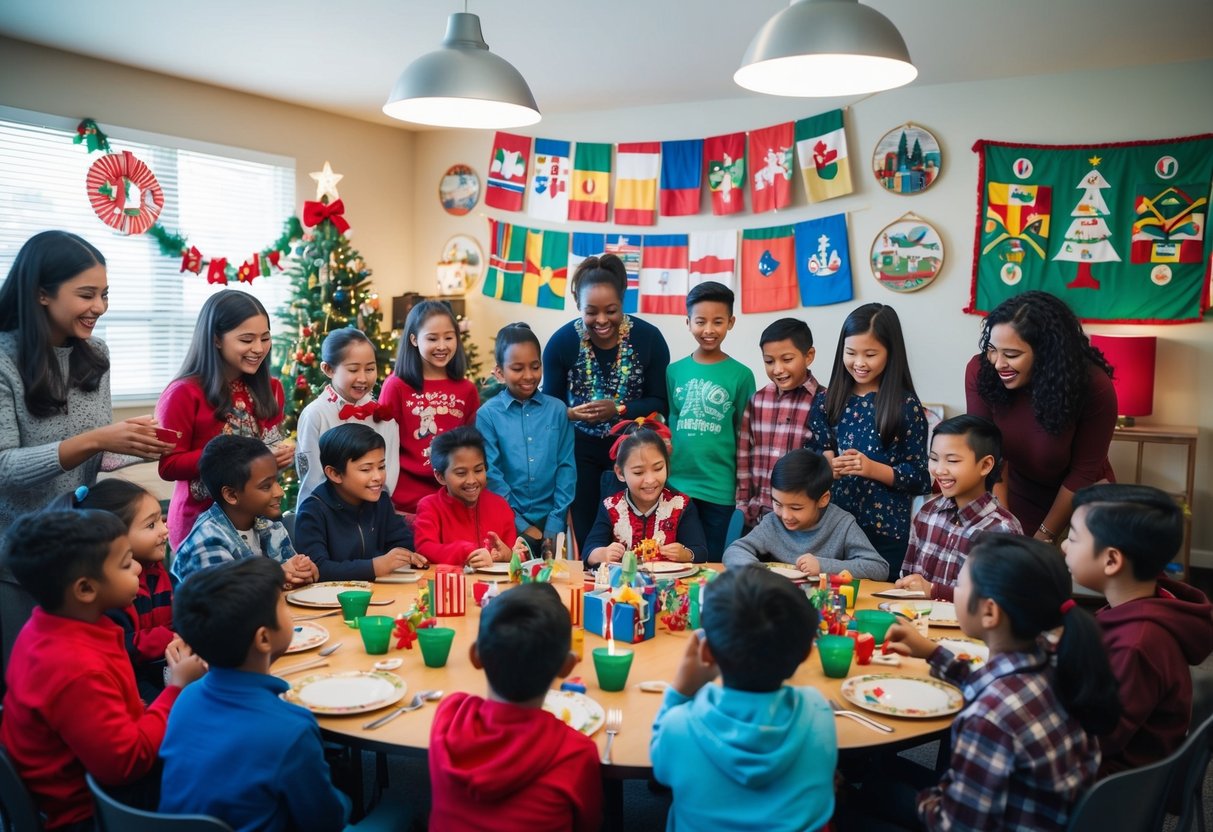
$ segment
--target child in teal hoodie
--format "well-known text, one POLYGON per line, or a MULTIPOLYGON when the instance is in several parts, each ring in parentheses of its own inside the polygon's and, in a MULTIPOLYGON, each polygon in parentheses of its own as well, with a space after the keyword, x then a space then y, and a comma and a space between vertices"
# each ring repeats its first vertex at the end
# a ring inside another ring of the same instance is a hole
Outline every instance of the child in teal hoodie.
POLYGON ((826 826, 834 810, 833 777, 838 757, 833 713, 816 689, 783 685, 809 654, 818 619, 806 596, 794 584, 758 566, 727 571, 705 587, 701 630, 691 642, 654 723, 650 748, 655 779, 672 788, 674 798, 666 830, 723 829, 768 832, 815 830, 826 826), (719 672, 723 685, 709 684, 719 672))

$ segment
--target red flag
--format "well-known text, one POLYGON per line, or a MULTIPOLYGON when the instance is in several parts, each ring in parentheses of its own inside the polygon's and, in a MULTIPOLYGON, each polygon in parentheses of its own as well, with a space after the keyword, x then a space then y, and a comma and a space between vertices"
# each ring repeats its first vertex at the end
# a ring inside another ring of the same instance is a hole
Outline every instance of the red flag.
POLYGON ((796 308, 800 299, 796 265, 794 226, 788 225, 762 229, 743 230, 742 249, 741 291, 742 311, 748 313, 777 311, 796 308))
POLYGON ((749 174, 753 214, 786 208, 791 204, 791 188, 794 136, 794 122, 787 123, 753 131, 749 134, 749 149, 750 155, 749 174))
POLYGON ((492 150, 485 196, 485 205, 511 211, 521 211, 527 183, 527 168, 532 138, 497 131, 492 150))
POLYGON ((745 149, 746 143, 745 132, 705 138, 704 151, 709 187, 711 193, 713 214, 726 215, 743 212, 744 208, 744 192, 746 181, 745 149))

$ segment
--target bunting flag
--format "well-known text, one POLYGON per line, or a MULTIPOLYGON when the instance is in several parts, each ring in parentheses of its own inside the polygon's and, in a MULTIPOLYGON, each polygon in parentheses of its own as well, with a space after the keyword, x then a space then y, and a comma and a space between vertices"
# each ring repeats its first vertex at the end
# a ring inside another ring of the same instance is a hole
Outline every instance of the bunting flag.
POLYGON ((639 278, 641 266, 642 237, 638 234, 606 234, 603 252, 617 254, 626 268, 627 278, 623 307, 624 313, 634 313, 638 312, 639 278))
POLYGON ((565 306, 565 296, 567 289, 569 253, 569 234, 564 232, 529 229, 526 233, 525 254, 525 271, 522 282, 521 299, 523 303, 545 308, 563 310, 565 306))
POLYGON ((793 225, 744 230, 742 237, 741 305, 743 313, 771 312, 796 308, 799 297, 795 256, 795 233, 793 225))
POLYGON ((800 290, 800 301, 803 306, 820 306, 849 301, 853 298, 853 285, 846 216, 841 214, 800 222, 795 225, 795 243, 797 274, 800 290))
MULTIPOLYGON (((572 297, 572 278, 575 274, 582 261, 589 257, 603 254, 605 250, 605 234, 596 232, 574 232, 571 236, 570 250, 568 258, 568 287, 569 296, 572 297)), ((573 297, 574 305, 577 306, 577 299, 573 297)))
POLYGON ((538 138, 535 141, 533 172, 528 197, 528 214, 537 219, 564 222, 568 219, 570 164, 570 142, 538 138))
POLYGON ((577 221, 606 222, 607 218, 610 186, 611 144, 578 142, 576 146, 568 218, 577 221))
POLYGON ((702 139, 669 141, 661 143, 660 210, 662 216, 681 216, 699 214, 704 143, 702 139))
POLYGON ((527 182, 526 173, 532 138, 498 131, 495 137, 490 160, 488 179, 485 194, 485 205, 503 210, 521 211, 527 182))
POLYGON ((639 277, 640 285, 640 313, 651 314, 686 315, 686 294, 688 290, 688 237, 684 234, 668 235, 647 235, 643 237, 642 264, 639 277))
POLYGON ((688 290, 705 281, 716 281, 736 291, 737 232, 732 230, 723 231, 693 232, 689 235, 689 259, 688 290))
POLYGON ((617 148, 616 167, 617 183, 616 187, 614 220, 616 224, 633 225, 655 225, 661 144, 657 142, 620 143, 617 148))
POLYGON ((791 205, 792 162, 794 139, 794 122, 787 123, 749 132, 751 211, 756 214, 785 208, 791 205))
POLYGON ((844 111, 840 109, 800 120, 795 123, 795 134, 797 153, 808 200, 814 203, 851 193, 853 189, 849 167, 844 124, 844 111))
POLYGON ((713 214, 720 216, 738 213, 744 210, 744 190, 746 181, 745 164, 745 153, 746 137, 744 132, 706 138, 704 144, 709 189, 711 193, 713 214))
POLYGON ((527 250, 527 229, 490 218, 490 252, 488 268, 484 278, 482 292, 486 296, 512 302, 521 302, 527 250))

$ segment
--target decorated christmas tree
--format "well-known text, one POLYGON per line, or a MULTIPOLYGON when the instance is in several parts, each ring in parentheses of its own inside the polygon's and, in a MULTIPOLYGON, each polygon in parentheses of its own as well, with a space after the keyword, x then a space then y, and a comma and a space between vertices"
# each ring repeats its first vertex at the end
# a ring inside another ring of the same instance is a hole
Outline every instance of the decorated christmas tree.
MULTIPOLYGON (((363 331, 376 347, 380 382, 391 372, 397 340, 391 329, 384 330, 380 299, 370 283, 371 272, 348 239, 349 224, 343 217, 344 206, 335 187, 342 176, 333 172, 327 161, 323 170, 310 174, 317 182, 317 201, 304 203, 304 225, 308 227, 287 275, 292 284, 293 298, 278 316, 289 323, 286 333, 276 339, 276 356, 285 393, 284 433, 294 439, 299 415, 303 408, 322 392, 328 380, 321 369, 321 346, 328 332, 351 325, 363 331)), ((299 484, 293 468, 283 473, 284 507, 293 507, 299 484)))
POLYGON ((1111 241, 1112 234, 1106 220, 1111 213, 1100 191, 1112 187, 1097 169, 1102 159, 1096 156, 1088 160, 1092 168, 1075 187, 1083 191, 1083 195, 1070 214, 1074 219, 1063 236, 1063 242, 1053 260, 1078 262, 1075 279, 1066 288, 1090 288, 1097 289, 1101 286, 1091 273, 1091 264, 1101 262, 1119 262, 1120 258, 1111 241))

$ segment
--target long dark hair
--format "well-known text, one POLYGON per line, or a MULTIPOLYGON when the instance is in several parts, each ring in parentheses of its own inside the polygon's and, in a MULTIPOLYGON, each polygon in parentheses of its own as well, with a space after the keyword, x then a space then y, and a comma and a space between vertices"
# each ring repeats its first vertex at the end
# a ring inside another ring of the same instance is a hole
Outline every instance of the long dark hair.
POLYGON ((878 428, 882 443, 887 446, 901 429, 903 404, 906 395, 917 397, 912 380, 900 320, 894 308, 880 303, 870 303, 859 307, 850 313, 843 323, 839 336, 825 403, 828 422, 837 426, 855 386, 854 380, 843 364, 845 342, 848 337, 870 333, 886 348, 888 355, 886 365, 879 379, 875 399, 875 409, 878 428))
POLYGON ((54 357, 47 313, 39 301, 39 293, 56 297, 62 284, 96 265, 106 266, 106 261, 101 252, 78 235, 55 229, 34 235, 20 249, 0 290, 0 331, 16 332, 17 350, 16 363, 24 388, 25 406, 33 416, 43 418, 67 411, 68 391, 73 388, 88 392, 97 390, 110 365, 107 353, 86 341, 70 337, 67 342, 71 349, 66 380, 62 378, 60 367, 54 357))
MULTIPOLYGON (((232 405, 230 388, 224 373, 224 362, 214 342, 250 318, 263 315, 269 323, 269 315, 258 299, 251 295, 237 290, 224 289, 209 297, 201 309, 189 349, 176 378, 195 377, 203 390, 207 401, 214 409, 215 419, 224 420, 232 405)), ((241 373, 253 400, 254 414, 258 420, 263 422, 278 415, 279 406, 272 390, 269 366, 271 360, 268 354, 254 374, 241 373)))
POLYGON ((461 381, 466 375, 467 361, 456 317, 450 305, 446 301, 426 300, 416 304, 409 312, 401 338, 393 372, 416 392, 422 392, 424 381, 424 368, 419 346, 412 344, 412 338, 418 336, 427 319, 438 315, 446 315, 456 333, 456 346, 455 353, 445 367, 447 378, 461 381))
POLYGON ((992 327, 1008 323, 1034 351, 1029 385, 1035 419, 1048 434, 1057 435, 1076 422, 1088 398, 1090 383, 1089 375, 1092 364, 1111 377, 1114 371, 1099 350, 1091 345, 1076 316, 1062 300, 1046 292, 1033 290, 1025 292, 1003 301, 988 315, 983 323, 979 347, 983 358, 978 367, 977 390, 982 399, 990 405, 1007 404, 1013 394, 1001 382, 992 363, 984 359, 990 348, 992 327))
POLYGON ((1048 544, 1025 536, 1002 533, 988 533, 981 536, 967 557, 966 564, 973 590, 969 603, 969 613, 976 613, 981 598, 995 601, 1010 621, 1012 633, 1018 639, 1032 639, 1064 625, 1056 650, 1055 688, 1068 713, 1080 722, 1087 733, 1104 734, 1116 725, 1120 715, 1119 685, 1110 668, 1098 624, 1092 616, 1071 602, 1071 577, 1060 554, 1048 544))

